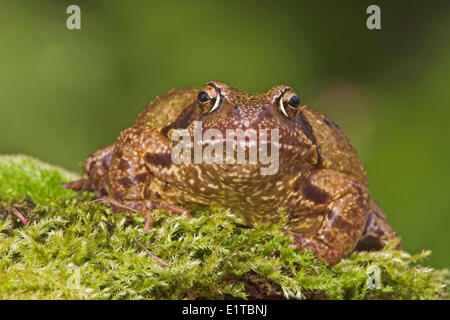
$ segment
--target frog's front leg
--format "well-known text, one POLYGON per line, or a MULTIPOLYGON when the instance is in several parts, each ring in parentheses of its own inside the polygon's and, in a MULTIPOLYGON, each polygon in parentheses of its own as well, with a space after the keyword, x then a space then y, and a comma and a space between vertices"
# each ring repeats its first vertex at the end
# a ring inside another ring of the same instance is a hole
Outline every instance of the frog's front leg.
POLYGON ((156 209, 163 209, 190 217, 189 211, 183 208, 170 204, 162 203, 158 201, 153 201, 151 193, 150 187, 151 180, 155 178, 154 171, 171 165, 171 157, 170 147, 167 142, 167 138, 149 129, 132 127, 123 131, 120 135, 116 143, 111 159, 109 170, 109 195, 112 199, 111 203, 116 211, 124 211, 140 212, 146 216, 146 231, 151 225, 151 217, 147 214, 156 209))
POLYGON ((295 234, 294 236, 297 247, 301 249, 311 249, 314 253, 316 257, 325 261, 330 264, 335 264, 353 249, 361 235, 363 231, 367 217, 367 209, 369 193, 366 186, 354 181, 353 179, 342 173, 333 170, 325 169, 319 169, 312 174, 308 182, 308 185, 304 188, 303 197, 316 203, 321 212, 324 216, 322 223, 318 230, 312 234, 295 234))

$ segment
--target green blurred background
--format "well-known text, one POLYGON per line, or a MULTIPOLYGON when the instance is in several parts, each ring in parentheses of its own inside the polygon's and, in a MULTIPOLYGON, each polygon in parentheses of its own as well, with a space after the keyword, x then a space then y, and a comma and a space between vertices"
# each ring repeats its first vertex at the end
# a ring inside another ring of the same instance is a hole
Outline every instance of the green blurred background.
POLYGON ((295 88, 304 103, 327 115, 342 127, 358 150, 367 171, 373 195, 388 215, 391 223, 403 238, 405 249, 414 253, 426 248, 433 251, 430 263, 437 267, 449 267, 450 219, 450 124, 450 6, 448 1, 298 1, 294 2, 246 1, 189 1, 161 2, 106 1, 0 1, 0 153, 25 153, 79 172, 79 163, 95 150, 112 142, 121 130, 129 126, 149 100, 173 87, 200 86, 210 80, 220 80, 247 92, 264 92, 274 85, 287 84, 295 88), (66 29, 66 8, 70 3, 81 6, 81 30, 66 29), (378 4, 381 8, 382 30, 368 30, 366 9, 369 4, 378 4))

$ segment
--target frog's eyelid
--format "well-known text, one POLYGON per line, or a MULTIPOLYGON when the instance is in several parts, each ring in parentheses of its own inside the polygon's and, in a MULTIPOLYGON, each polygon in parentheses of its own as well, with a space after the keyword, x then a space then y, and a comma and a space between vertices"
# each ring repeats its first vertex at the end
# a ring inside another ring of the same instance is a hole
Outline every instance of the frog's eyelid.
POLYGON ((210 109, 210 113, 217 109, 219 105, 220 99, 221 99, 220 94, 217 94, 217 96, 215 100, 215 102, 211 110, 210 109))
POLYGON ((280 97, 279 102, 280 109, 284 115, 288 118, 289 118, 289 117, 286 111, 284 105, 282 97, 281 99, 280 97))

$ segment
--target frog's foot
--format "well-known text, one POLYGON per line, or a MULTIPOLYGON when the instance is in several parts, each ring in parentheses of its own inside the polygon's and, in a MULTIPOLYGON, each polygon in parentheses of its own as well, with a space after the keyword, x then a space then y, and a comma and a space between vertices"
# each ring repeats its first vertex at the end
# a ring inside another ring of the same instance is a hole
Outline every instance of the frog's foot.
POLYGON ((383 249, 390 241, 397 239, 398 241, 394 249, 400 250, 402 246, 400 238, 387 221, 386 215, 376 203, 372 198, 369 202, 368 216, 363 234, 360 239, 355 249, 359 251, 374 251, 383 249))
POLYGON ((140 213, 144 215, 145 219, 144 232, 148 233, 152 227, 153 219, 150 213, 155 210, 162 209, 166 210, 170 212, 179 214, 184 215, 187 219, 192 217, 189 211, 181 207, 148 200, 123 200, 119 201, 114 199, 108 198, 102 198, 93 201, 111 205, 114 212, 119 213, 123 212, 130 213, 140 213))

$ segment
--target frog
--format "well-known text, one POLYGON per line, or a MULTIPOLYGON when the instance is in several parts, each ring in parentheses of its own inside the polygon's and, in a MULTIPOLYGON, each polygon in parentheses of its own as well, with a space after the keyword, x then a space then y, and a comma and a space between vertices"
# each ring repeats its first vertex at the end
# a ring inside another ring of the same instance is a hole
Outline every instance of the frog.
POLYGON ((114 143, 91 154, 84 162, 85 177, 62 185, 69 190, 94 192, 96 198, 103 199, 119 212, 138 212, 146 216, 145 231, 151 229, 151 215, 155 210, 160 209, 190 217, 190 207, 194 205, 216 206, 228 209, 242 219, 246 225, 279 223, 284 213, 286 222, 285 232, 292 235, 295 247, 299 250, 311 250, 317 258, 332 266, 356 250, 363 251, 380 250, 393 240, 396 248, 401 249, 401 239, 390 225, 384 212, 371 197, 366 173, 355 149, 339 126, 325 116, 301 103, 299 96, 289 85, 278 85, 261 94, 247 93, 231 87, 221 81, 209 81, 202 89, 197 87, 173 89, 151 101, 130 127, 122 131, 114 143), (212 129, 224 133, 229 129, 256 130, 277 130, 278 170, 272 174, 263 175, 260 170, 261 164, 175 162, 172 156, 176 143, 172 136, 181 129, 192 134, 197 122, 201 122, 203 130, 212 129))

